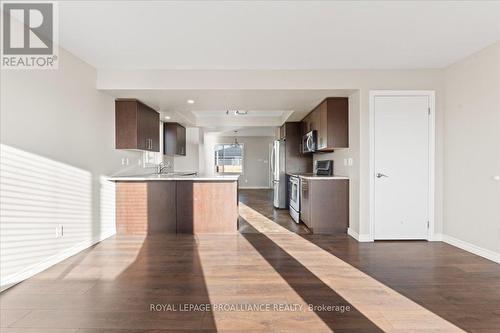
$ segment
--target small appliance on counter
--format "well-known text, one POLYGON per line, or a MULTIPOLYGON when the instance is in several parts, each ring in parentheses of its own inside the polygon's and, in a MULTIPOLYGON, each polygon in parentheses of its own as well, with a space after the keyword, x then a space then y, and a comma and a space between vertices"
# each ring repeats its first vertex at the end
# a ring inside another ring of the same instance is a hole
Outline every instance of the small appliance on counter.
POLYGON ((333 160, 319 160, 315 162, 315 174, 321 176, 333 176, 333 172, 334 164, 333 160))

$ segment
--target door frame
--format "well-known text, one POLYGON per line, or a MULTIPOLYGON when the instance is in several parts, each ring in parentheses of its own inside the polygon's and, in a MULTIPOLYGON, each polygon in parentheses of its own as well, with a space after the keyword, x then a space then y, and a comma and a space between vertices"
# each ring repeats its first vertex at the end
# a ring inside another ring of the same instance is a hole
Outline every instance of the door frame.
POLYGON ((371 90, 369 93, 369 240, 374 242, 374 236, 375 218, 374 214, 375 190, 375 104, 375 98, 381 96, 392 96, 396 97, 407 96, 425 96, 429 98, 429 156, 428 160, 429 164, 429 193, 428 197, 429 219, 429 224, 427 236, 428 241, 434 240, 435 216, 435 148, 436 144, 435 131, 435 91, 429 90, 371 90))

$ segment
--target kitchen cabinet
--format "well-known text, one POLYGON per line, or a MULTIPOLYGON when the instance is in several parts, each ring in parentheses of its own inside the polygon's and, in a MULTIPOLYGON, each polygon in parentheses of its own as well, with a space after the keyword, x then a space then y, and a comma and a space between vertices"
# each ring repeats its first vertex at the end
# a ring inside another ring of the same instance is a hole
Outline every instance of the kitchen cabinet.
POLYGON ((309 228, 311 229, 312 228, 310 216, 310 208, 311 202, 310 204, 309 189, 309 181, 306 179, 301 178, 300 183, 300 218, 303 223, 309 228))
POLYGON ((305 178, 301 177, 300 218, 303 223, 314 233, 325 234, 346 234, 349 221, 349 179, 323 179, 305 178))
POLYGON ((302 133, 300 134, 304 135, 312 130, 311 121, 311 113, 304 117, 304 118, 301 123, 302 123, 302 133))
POLYGON ((282 125, 279 130, 279 138, 280 140, 284 140, 286 137, 286 123, 282 125))
POLYGON ((340 148, 349 148, 348 135, 348 97, 329 97, 324 100, 305 117, 302 121, 303 134, 315 129, 317 133, 317 145, 316 150, 320 152, 330 152, 340 148))
POLYGON ((235 233, 237 230, 238 210, 237 201, 237 181, 230 182, 186 181, 177 181, 177 233, 188 233, 192 234, 205 233, 235 233))
MULTIPOLYGON (((320 131, 320 123, 321 119, 320 118, 320 114, 319 110, 320 106, 318 106, 310 113, 309 120, 309 131, 315 130, 318 132, 320 131)), ((318 136, 319 133, 317 133, 318 136)))
POLYGON ((118 234, 143 234, 166 233, 176 233, 176 181, 151 181, 147 182, 116 182, 116 226, 118 234))
POLYGON ((139 235, 165 233, 188 233, 192 234, 203 233, 236 233, 238 225, 238 200, 237 195, 238 185, 237 180, 228 181, 164 180, 153 180, 149 181, 116 181, 116 228, 118 234, 134 234, 139 235))
POLYGON ((186 156, 186 131, 185 127, 177 123, 173 122, 166 122, 163 124, 164 144, 164 155, 177 155, 186 156))
POLYGON ((301 149, 302 136, 301 123, 299 122, 287 122, 280 127, 280 139, 285 141, 285 173, 303 173, 312 172, 313 161, 311 154, 302 154, 301 149))
POLYGON ((135 99, 117 99, 115 103, 115 145, 116 149, 134 149, 159 152, 160 145, 159 134, 159 129, 160 121, 158 112, 146 105, 135 99))

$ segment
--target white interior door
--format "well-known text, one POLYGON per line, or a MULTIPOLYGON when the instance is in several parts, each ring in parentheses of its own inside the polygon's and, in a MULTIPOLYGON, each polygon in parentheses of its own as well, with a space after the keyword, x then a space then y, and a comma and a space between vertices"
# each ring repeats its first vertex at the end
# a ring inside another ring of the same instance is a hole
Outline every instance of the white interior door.
POLYGON ((428 239, 429 203, 429 130, 430 100, 429 96, 405 96, 374 96, 374 103, 374 203, 374 239, 428 239))

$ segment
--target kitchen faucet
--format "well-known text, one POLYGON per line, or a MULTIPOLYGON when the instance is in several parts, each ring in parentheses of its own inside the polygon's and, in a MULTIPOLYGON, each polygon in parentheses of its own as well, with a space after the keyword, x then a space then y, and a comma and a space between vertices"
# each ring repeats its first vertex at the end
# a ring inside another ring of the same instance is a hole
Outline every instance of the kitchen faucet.
POLYGON ((162 174, 164 170, 165 169, 170 167, 170 162, 164 163, 165 162, 160 162, 156 167, 156 173, 158 174, 162 174))

